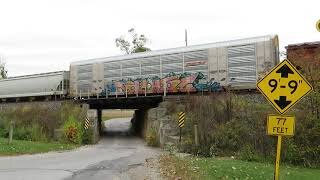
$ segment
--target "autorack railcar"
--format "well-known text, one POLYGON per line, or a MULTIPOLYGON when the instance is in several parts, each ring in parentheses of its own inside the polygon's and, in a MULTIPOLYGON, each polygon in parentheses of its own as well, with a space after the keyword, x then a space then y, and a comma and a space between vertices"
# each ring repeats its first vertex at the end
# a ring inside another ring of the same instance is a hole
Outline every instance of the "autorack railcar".
POLYGON ((279 63, 279 44, 277 35, 267 35, 256 37, 220 42, 198 45, 146 52, 126 55, 101 58, 72 62, 70 66, 70 95, 74 97, 85 96, 107 96, 129 94, 158 94, 163 92, 172 93, 206 91, 216 91, 224 87, 231 89, 256 89, 256 81, 274 66, 279 63))

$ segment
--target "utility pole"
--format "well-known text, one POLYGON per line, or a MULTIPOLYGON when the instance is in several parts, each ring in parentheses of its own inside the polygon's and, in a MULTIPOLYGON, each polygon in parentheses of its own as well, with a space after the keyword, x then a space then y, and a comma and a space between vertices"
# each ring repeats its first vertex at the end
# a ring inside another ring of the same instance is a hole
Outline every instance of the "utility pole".
POLYGON ((13 120, 10 120, 9 134, 8 144, 10 145, 12 143, 13 133, 13 127, 14 123, 13 120))
POLYGON ((185 29, 185 42, 186 46, 188 46, 187 37, 187 29, 185 29))

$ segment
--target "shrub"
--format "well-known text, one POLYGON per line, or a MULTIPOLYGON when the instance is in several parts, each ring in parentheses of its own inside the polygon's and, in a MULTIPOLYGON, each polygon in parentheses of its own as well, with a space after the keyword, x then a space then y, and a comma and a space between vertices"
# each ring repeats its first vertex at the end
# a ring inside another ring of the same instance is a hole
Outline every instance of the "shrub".
POLYGON ((35 124, 30 127, 31 139, 33 141, 40 141, 44 142, 49 140, 48 139, 46 135, 46 133, 44 133, 43 128, 36 124, 35 124))
POLYGON ((69 142, 77 144, 81 144, 82 142, 83 134, 84 132, 82 123, 76 119, 75 119, 73 115, 69 116, 68 120, 64 123, 63 128, 65 139, 68 143, 69 142))
POLYGON ((170 155, 176 154, 178 151, 178 149, 175 144, 169 143, 164 145, 164 150, 168 151, 170 155))
POLYGON ((248 161, 257 161, 259 160, 259 156, 257 155, 255 150, 254 149, 252 145, 246 144, 242 149, 240 152, 239 157, 240 155, 240 159, 248 161))
MULTIPOLYGON (((33 124, 33 125, 25 127, 17 127, 15 126, 13 130, 13 139, 19 140, 36 141, 40 141, 44 142, 49 140, 48 139, 42 129, 42 128, 35 124, 33 124)), ((6 134, 6 137, 8 137, 8 131, 6 134)))
POLYGON ((82 143, 85 144, 92 144, 94 143, 93 140, 94 133, 92 128, 91 128, 84 130, 82 138, 82 143))
POLYGON ((14 128, 13 133, 13 139, 20 140, 27 140, 31 141, 32 137, 31 139, 31 132, 28 128, 24 127, 20 127, 18 128, 14 128))
POLYGON ((157 138, 157 133, 155 129, 154 128, 150 128, 147 130, 146 139, 147 145, 152 146, 158 146, 159 144, 159 142, 157 138))
POLYGON ((3 137, 4 138, 8 136, 8 131, 5 129, 0 129, 0 137, 3 137))
POLYGON ((195 145, 193 141, 192 136, 185 135, 183 139, 182 138, 182 142, 181 145, 179 149, 180 149, 180 151, 193 154, 196 155, 198 154, 198 150, 195 145))

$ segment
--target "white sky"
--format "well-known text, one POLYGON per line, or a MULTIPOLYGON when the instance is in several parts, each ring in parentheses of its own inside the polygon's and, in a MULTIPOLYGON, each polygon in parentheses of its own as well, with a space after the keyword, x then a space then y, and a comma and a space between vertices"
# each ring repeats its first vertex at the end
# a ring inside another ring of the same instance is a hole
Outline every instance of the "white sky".
POLYGON ((5 60, 9 76, 64 70, 68 70, 70 62, 90 58, 118 55, 123 53, 115 46, 114 39, 126 33, 129 28, 135 28, 137 32, 145 34, 151 41, 148 46, 153 50, 184 46, 184 28, 188 29, 188 44, 191 45, 270 34, 279 34, 281 49, 288 44, 320 40, 320 34, 315 27, 316 21, 320 19, 320 1, 267 0, 261 1, 232 0, 209 1, 195 0, 191 1, 185 0, 159 0, 155 1, 149 0, 114 0, 110 1, 104 0, 0 0, 0 56, 5 60))

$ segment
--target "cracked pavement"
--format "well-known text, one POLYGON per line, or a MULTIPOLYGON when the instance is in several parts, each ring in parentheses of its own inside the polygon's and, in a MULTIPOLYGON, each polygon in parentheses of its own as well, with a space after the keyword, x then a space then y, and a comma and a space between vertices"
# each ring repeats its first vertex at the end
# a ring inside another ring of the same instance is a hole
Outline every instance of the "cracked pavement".
MULTIPOLYGON (((102 138, 97 145, 92 145, 81 147, 77 149, 65 152, 54 152, 32 155, 26 155, 7 157, 0 157, 0 179, 13 180, 35 180, 39 179, 44 180, 56 180, 65 179, 69 180, 96 179, 145 179, 148 173, 144 166, 146 159, 154 158, 158 156, 160 152, 155 148, 147 147, 142 139, 137 137, 128 136, 126 132, 130 123, 130 118, 119 118, 106 121, 106 127, 114 127, 115 131, 107 132, 108 136, 102 138)), ((153 177, 148 179, 159 179, 153 177)))

